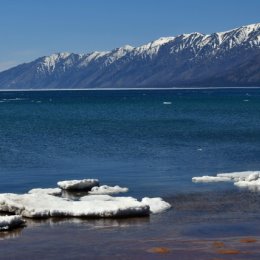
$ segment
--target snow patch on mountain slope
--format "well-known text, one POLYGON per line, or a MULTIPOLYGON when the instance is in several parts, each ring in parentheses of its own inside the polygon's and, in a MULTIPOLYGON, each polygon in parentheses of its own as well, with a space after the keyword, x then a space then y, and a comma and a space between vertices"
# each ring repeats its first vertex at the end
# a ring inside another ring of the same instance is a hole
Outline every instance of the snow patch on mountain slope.
POLYGON ((118 48, 115 49, 108 53, 107 53, 106 57, 107 56, 104 62, 105 67, 106 66, 109 65, 125 56, 127 54, 134 50, 134 47, 133 47, 129 45, 125 45, 125 46, 118 48))
POLYGON ((169 42, 173 40, 174 40, 175 37, 162 37, 154 41, 150 42, 149 43, 136 48, 133 51, 133 55, 135 56, 139 55, 143 57, 149 56, 151 58, 159 52, 160 47, 169 42))
MULTIPOLYGON (((54 71, 57 63, 63 61, 68 58, 71 54, 67 52, 61 52, 63 53, 59 53, 53 54, 49 56, 44 57, 42 62, 41 63, 41 67, 42 69, 46 69, 49 73, 50 72, 54 71)), ((40 70, 40 67, 39 68, 40 70)))

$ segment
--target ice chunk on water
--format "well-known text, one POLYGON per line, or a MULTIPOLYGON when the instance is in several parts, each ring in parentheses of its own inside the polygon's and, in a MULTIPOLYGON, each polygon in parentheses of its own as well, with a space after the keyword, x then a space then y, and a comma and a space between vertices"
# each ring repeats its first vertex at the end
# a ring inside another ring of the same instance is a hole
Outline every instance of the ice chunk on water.
POLYGON ((112 187, 112 186, 103 185, 99 187, 98 186, 94 187, 93 187, 89 193, 90 194, 112 194, 123 193, 128 192, 128 188, 121 187, 117 185, 112 187))
POLYGON ((192 180, 194 182, 206 182, 204 183, 213 182, 223 182, 232 180, 228 177, 212 176, 204 176, 200 177, 193 177, 192 180))
POLYGON ((0 194, 0 211, 4 211, 21 215, 25 217, 34 218, 63 217, 119 217, 142 216, 150 215, 148 213, 158 213, 170 208, 170 204, 164 201, 160 198, 144 198, 141 202, 132 197, 114 197, 107 195, 91 195, 85 196, 76 201, 69 200, 65 198, 55 196, 46 194, 47 193, 15 194, 8 193, 6 194, 0 194))
POLYGON ((260 179, 260 172, 254 172, 256 173, 252 173, 246 177, 245 176, 245 181, 252 182, 252 181, 256 181, 260 179))
POLYGON ((26 194, 11 194, 13 193, 0 194, 0 211, 3 211, 21 215, 25 217, 34 218, 63 217, 119 217, 142 216, 146 216, 152 213, 157 213, 166 210, 171 206, 160 198, 144 198, 141 202, 132 197, 113 197, 107 194, 110 194, 129 191, 127 190, 129 189, 118 186, 111 187, 106 185, 100 187, 96 187, 100 182, 96 179, 85 179, 83 180, 74 180, 57 182, 60 188, 44 189, 32 189, 26 194), (76 193, 80 196, 77 196, 68 198, 64 196, 61 188, 66 190, 81 191, 76 193), (90 195, 82 197, 82 191, 87 189, 91 189, 90 195))
POLYGON ((81 180, 71 180, 61 181, 56 184, 62 189, 67 190, 89 190, 95 186, 99 186, 99 180, 97 179, 85 179, 81 180))
POLYGON ((244 179, 253 174, 259 174, 260 172, 258 171, 242 171, 244 172, 239 172, 225 173, 221 173, 217 174, 217 176, 222 177, 228 177, 234 181, 236 182, 237 181, 246 180, 244 179))
POLYGON ((247 188, 253 191, 260 191, 260 172, 254 172, 240 180, 235 182, 234 185, 235 185, 242 188, 247 188))
POLYGON ((19 227, 24 225, 25 223, 25 222, 20 215, 14 215, 12 216, 0 216, 0 231, 4 231, 19 227))
POLYGON ((234 185, 243 188, 247 188, 253 191, 260 191, 260 171, 246 171, 242 172, 224 173, 217 174, 217 176, 211 176, 193 177, 192 180, 194 182, 209 182, 226 181, 230 181, 234 182, 234 185))
POLYGON ((141 202, 150 207, 150 212, 156 214, 156 213, 160 213, 172 207, 171 206, 169 203, 168 203, 162 200, 162 198, 152 198, 144 197, 141 202))

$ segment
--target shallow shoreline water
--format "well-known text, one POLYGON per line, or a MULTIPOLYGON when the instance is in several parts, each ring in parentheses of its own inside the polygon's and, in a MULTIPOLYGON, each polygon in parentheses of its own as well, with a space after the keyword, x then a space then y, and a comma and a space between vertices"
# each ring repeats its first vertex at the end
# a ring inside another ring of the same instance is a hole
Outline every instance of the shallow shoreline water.
POLYGON ((234 255, 236 259, 259 259, 260 253, 259 247, 260 241, 260 222, 259 217, 260 211, 259 204, 260 194, 247 191, 232 191, 228 190, 224 192, 207 192, 175 195, 164 199, 172 204, 173 208, 163 213, 139 218, 93 219, 71 218, 27 219, 27 227, 7 232, 0 232, 0 248, 2 253, 0 259, 35 259, 39 257, 43 259, 54 259, 62 255, 63 259, 157 259, 191 259, 233 259, 234 255))
MULTIPOLYGON (((200 234, 191 235, 191 233, 184 234, 169 223, 167 227, 155 226, 158 222, 152 219, 145 219, 120 220, 90 220, 61 221, 45 221, 28 223, 28 227, 23 230, 17 230, 9 233, 5 236, 1 232, 0 237, 1 259, 36 259, 40 257, 43 259, 56 259, 61 256, 64 259, 146 259, 191 259, 233 259, 234 255, 236 259, 259 259, 260 254, 259 249, 260 240, 259 231, 250 232, 250 227, 252 223, 243 223, 234 225, 233 229, 242 228, 241 235, 238 231, 234 234, 225 231, 225 229, 231 229, 233 223, 225 224, 226 225, 212 223, 208 226, 202 226, 190 225, 197 228, 200 234), (210 227, 211 234, 208 233, 210 227)), ((259 226, 259 222, 254 224, 259 226)))

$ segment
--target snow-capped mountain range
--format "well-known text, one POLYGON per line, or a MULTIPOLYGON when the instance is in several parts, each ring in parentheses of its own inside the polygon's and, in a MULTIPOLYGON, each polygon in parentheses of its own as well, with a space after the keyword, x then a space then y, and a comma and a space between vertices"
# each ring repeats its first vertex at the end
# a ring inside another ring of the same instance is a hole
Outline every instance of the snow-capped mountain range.
POLYGON ((196 32, 188 34, 184 34, 173 37, 163 37, 139 47, 133 47, 128 45, 106 52, 94 52, 85 54, 65 53, 59 53, 39 58, 29 63, 22 64, 0 73, 0 88, 5 89, 84 88, 97 88, 152 87, 215 86, 260 86, 260 23, 240 27, 229 31, 208 35, 196 32))

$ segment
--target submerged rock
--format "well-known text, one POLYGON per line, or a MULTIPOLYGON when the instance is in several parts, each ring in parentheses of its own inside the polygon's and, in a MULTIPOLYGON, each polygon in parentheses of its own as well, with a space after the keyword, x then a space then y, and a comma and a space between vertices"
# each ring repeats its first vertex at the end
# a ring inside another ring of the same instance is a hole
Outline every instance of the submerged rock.
POLYGON ((162 254, 166 254, 170 253, 170 249, 165 247, 154 247, 149 249, 148 248, 147 252, 152 253, 162 254))

